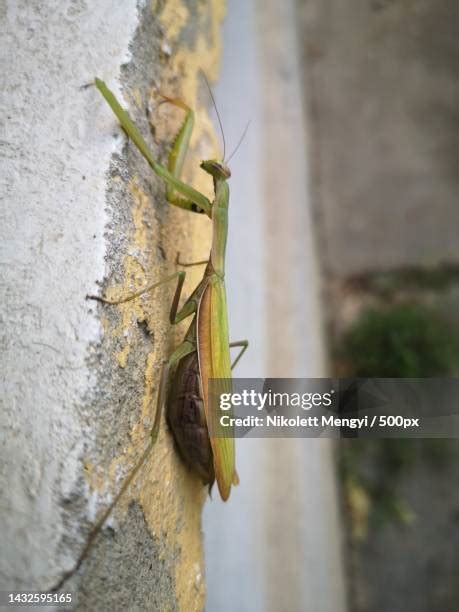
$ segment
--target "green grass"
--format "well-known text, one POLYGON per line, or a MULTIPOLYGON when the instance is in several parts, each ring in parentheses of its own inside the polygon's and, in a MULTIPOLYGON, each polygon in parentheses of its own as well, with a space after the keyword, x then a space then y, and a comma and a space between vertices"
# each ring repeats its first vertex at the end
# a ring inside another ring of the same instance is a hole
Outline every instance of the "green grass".
POLYGON ((381 310, 369 309, 364 312, 345 337, 342 348, 345 359, 349 362, 354 375, 360 377, 389 377, 416 378, 446 376, 453 373, 458 364, 459 344, 446 323, 426 307, 419 305, 400 304, 381 310))
MULTIPOLYGON (((339 352, 349 366, 353 376, 362 377, 419 378, 449 376, 458 370, 459 341, 446 322, 430 309, 417 304, 401 304, 379 309, 366 309, 345 336, 339 352)), ((376 439, 372 440, 343 440, 341 447, 341 472, 355 530, 362 538, 368 529, 392 519, 408 525, 413 519, 411 511, 397 493, 397 485, 401 477, 410 471, 419 460, 424 460, 433 468, 442 468, 451 457, 449 440, 376 439), (353 499, 367 499, 367 511, 357 519, 361 524, 355 529, 355 517, 360 515, 353 506, 353 499)))

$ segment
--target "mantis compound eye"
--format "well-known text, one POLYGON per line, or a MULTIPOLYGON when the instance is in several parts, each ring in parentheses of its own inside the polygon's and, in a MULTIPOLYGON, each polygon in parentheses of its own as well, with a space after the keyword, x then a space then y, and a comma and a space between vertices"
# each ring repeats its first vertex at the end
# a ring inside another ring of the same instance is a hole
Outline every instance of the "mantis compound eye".
POLYGON ((201 163, 201 168, 210 174, 216 179, 221 179, 225 180, 231 178, 231 172, 229 168, 224 164, 216 160, 206 160, 201 163))

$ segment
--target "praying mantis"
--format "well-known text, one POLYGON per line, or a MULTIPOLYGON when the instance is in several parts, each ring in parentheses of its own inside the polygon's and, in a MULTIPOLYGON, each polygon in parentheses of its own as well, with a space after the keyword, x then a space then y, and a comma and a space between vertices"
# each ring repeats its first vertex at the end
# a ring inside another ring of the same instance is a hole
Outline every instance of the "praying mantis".
MULTIPOLYGON (((213 178, 214 198, 212 202, 203 194, 179 179, 194 126, 194 112, 180 100, 161 96, 167 101, 184 110, 186 115, 169 154, 167 168, 155 160, 140 132, 104 82, 96 77, 95 85, 110 106, 128 136, 132 140, 152 169, 166 184, 166 199, 171 204, 194 213, 205 214, 212 222, 212 242, 209 260, 181 265, 185 267, 206 264, 202 279, 180 309, 179 302, 186 275, 185 271, 178 271, 120 300, 112 300, 94 295, 85 296, 105 304, 115 305, 134 300, 168 282, 178 279, 169 315, 170 324, 175 325, 187 318, 193 317, 183 340, 162 368, 155 416, 148 445, 109 506, 95 523, 73 568, 63 575, 51 591, 58 591, 82 564, 102 528, 121 497, 126 491, 152 450, 157 440, 163 407, 167 407, 167 420, 182 458, 209 487, 209 494, 215 479, 221 498, 225 501, 229 498, 232 486, 240 482, 235 466, 235 443, 230 431, 221 425, 215 403, 209 392, 209 381, 219 379, 219 392, 231 391, 231 373, 248 347, 248 340, 229 342, 227 307, 225 285, 225 255, 228 227, 229 188, 227 181, 232 175, 225 162, 213 159, 202 161, 200 167, 213 178), (231 364, 230 351, 234 346, 241 349, 231 364)), ((244 138, 247 126, 233 154, 244 138)))
POLYGON ((248 346, 248 341, 229 342, 225 281, 225 255, 228 227, 229 188, 227 181, 232 175, 225 162, 213 159, 202 161, 200 167, 213 178, 214 198, 212 202, 203 194, 179 179, 194 126, 194 112, 181 101, 163 96, 166 101, 183 109, 186 115, 169 155, 167 168, 155 160, 140 132, 105 83, 95 78, 95 85, 109 105, 127 134, 137 147, 152 169, 165 182, 167 202, 188 211, 207 215, 212 223, 212 242, 209 260, 185 265, 207 264, 202 279, 182 307, 178 308, 186 272, 179 271, 131 295, 116 301, 97 296, 87 296, 103 303, 113 305, 133 300, 167 282, 178 279, 168 320, 174 325, 191 316, 192 320, 183 340, 170 357, 162 371, 155 416, 148 447, 123 486, 115 501, 123 493, 157 440, 163 406, 167 405, 167 419, 182 457, 211 489, 215 479, 221 498, 225 501, 229 498, 231 487, 239 482, 235 466, 234 438, 222 431, 217 412, 209 398, 209 382, 214 379, 225 380, 230 387, 231 373, 248 346), (230 350, 233 346, 242 349, 231 365, 230 350))

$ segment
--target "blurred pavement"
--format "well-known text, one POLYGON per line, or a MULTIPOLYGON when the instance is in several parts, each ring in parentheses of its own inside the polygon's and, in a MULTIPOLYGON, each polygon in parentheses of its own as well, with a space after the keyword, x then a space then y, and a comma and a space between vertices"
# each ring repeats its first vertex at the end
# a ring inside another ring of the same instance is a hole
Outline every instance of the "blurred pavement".
MULTIPOLYGON (((308 194, 308 172, 302 102, 303 86, 296 37, 296 3, 292 0, 281 3, 229 0, 225 26, 222 71, 216 94, 229 150, 236 144, 247 120, 252 120, 247 137, 230 164, 232 171, 227 277, 231 339, 249 338, 250 346, 234 375, 243 377, 303 377, 324 376, 326 372, 318 295, 317 275, 308 194)), ((245 611, 340 612, 346 609, 340 544, 341 540, 331 442, 327 440, 259 440, 238 440, 237 463, 241 482, 226 505, 216 498, 206 504, 204 518, 207 592, 207 612, 245 611)))

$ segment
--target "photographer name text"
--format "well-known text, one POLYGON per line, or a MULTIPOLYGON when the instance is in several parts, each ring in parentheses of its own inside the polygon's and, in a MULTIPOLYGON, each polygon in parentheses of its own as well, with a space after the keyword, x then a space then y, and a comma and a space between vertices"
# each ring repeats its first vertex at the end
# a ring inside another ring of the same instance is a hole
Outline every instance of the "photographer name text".
POLYGON ((388 415, 375 415, 371 417, 366 416, 358 418, 337 417, 333 415, 312 416, 304 417, 298 415, 294 417, 288 417, 280 415, 269 415, 265 417, 252 415, 248 415, 244 417, 235 417, 225 414, 220 417, 220 423, 222 427, 247 427, 251 428, 258 427, 287 427, 322 428, 330 427, 335 428, 346 427, 352 429, 364 429, 378 427, 416 428, 420 427, 419 418, 408 418, 400 416, 388 415))

